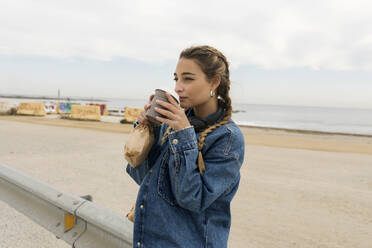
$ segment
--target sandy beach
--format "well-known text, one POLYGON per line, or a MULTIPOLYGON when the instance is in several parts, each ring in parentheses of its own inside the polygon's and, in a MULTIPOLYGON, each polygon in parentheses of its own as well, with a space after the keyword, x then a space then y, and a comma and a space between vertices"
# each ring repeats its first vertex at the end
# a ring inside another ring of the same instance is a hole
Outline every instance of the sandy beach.
MULTIPOLYGON (((372 137, 278 130, 265 128, 254 128, 242 127, 246 145, 244 165, 241 170, 241 181, 239 190, 232 203, 232 226, 229 243, 229 247, 275 248, 301 247, 310 248, 317 247, 326 248, 343 247, 370 248, 372 243, 372 137)), ((0 116, 0 163, 9 166, 62 190, 77 195, 91 194, 95 203, 124 215, 134 201, 138 187, 125 172, 126 163, 122 153, 124 144, 132 127, 128 124, 77 121, 57 119, 20 116, 0 116)), ((69 247, 65 242, 56 239, 53 235, 0 201, 0 248, 69 247)))

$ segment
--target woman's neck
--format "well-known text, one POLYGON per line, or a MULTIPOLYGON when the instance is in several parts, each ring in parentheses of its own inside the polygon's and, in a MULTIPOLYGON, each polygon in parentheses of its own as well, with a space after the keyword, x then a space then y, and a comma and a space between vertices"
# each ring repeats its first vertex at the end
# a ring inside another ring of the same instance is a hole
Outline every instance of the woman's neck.
POLYGON ((210 100, 200 105, 194 106, 193 109, 195 116, 199 117, 204 119, 211 114, 217 111, 218 107, 218 103, 216 98, 211 98, 210 100))

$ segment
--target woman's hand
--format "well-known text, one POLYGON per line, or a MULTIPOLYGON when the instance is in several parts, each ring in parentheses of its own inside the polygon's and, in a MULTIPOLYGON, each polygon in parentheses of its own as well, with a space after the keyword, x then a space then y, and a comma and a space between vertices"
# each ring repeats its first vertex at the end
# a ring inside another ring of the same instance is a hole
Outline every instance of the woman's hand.
POLYGON ((154 95, 153 93, 150 97, 148 102, 144 107, 145 110, 140 113, 137 117, 137 119, 140 124, 151 125, 151 124, 145 115, 146 111, 150 108, 152 99, 153 99, 154 95))
POLYGON ((166 109, 156 108, 155 107, 155 111, 156 111, 162 115, 167 117, 170 119, 160 117, 156 117, 157 120, 163 123, 167 124, 175 130, 180 130, 187 127, 191 126, 186 115, 184 111, 168 92, 166 92, 166 96, 169 102, 169 103, 159 100, 156 101, 157 104, 160 105, 166 109))

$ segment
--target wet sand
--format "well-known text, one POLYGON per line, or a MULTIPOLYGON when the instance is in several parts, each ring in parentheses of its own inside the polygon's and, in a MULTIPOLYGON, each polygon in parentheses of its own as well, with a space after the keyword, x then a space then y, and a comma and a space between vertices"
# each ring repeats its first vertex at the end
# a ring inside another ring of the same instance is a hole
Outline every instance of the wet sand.
MULTIPOLYGON (((232 227, 230 236, 229 247, 256 247, 260 248, 293 247, 371 247, 372 237, 372 138, 352 136, 291 132, 280 130, 253 128, 241 128, 244 134, 246 143, 246 154, 241 173, 242 178, 238 192, 232 203, 232 227)), ((124 215, 134 201, 138 187, 125 172, 126 163, 122 154, 124 143, 132 126, 113 123, 89 122, 19 116, 0 116, 0 163, 9 166, 49 184, 59 189, 76 195, 91 194, 95 203, 124 215)), ((0 201, 0 248, 17 247, 70 247, 62 241, 58 240, 51 234, 0 201)))

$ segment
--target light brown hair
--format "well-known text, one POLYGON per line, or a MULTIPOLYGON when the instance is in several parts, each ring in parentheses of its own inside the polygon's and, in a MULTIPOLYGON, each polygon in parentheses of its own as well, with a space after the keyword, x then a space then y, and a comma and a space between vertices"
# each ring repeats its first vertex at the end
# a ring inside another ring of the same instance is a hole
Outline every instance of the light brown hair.
MULTIPOLYGON (((215 129, 227 123, 231 117, 232 112, 232 108, 231 101, 229 94, 230 88, 230 79, 229 66, 228 62, 226 58, 221 52, 214 48, 209 46, 193 46, 182 51, 180 55, 180 59, 182 58, 191 59, 200 66, 201 69, 205 74, 208 80, 216 77, 220 77, 220 84, 216 90, 216 94, 222 106, 225 110, 225 115, 222 120, 207 128, 202 132, 198 139, 198 151, 199 149, 198 164, 200 173, 203 173, 205 171, 205 167, 201 151, 203 147, 206 136, 215 129)), ((162 139, 162 143, 165 141, 171 129, 169 126, 162 139)))

